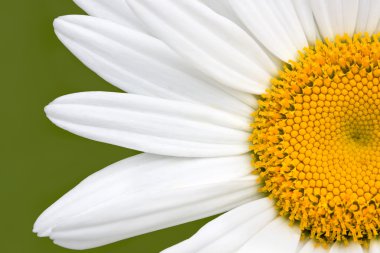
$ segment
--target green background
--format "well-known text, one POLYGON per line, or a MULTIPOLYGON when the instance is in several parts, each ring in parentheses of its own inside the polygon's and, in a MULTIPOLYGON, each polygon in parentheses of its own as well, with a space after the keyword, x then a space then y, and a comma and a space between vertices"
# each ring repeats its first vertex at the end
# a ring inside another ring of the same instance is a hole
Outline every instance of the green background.
MULTIPOLYGON (((1 202, 0 253, 35 253, 76 252, 54 245, 49 239, 37 237, 32 231, 33 223, 42 211, 87 176, 112 163, 137 153, 136 152, 118 147, 92 141, 76 136, 54 126, 44 115, 43 108, 56 97, 70 93, 95 90, 117 91, 117 89, 108 84, 85 67, 61 44, 54 34, 52 24, 54 18, 62 15, 83 13, 71 0, 21 0, 17 1, 2 1, 0 9, 1 42, 1 97, 0 101, 1 119, 1 184, 1 202)), ((189 237, 210 219, 202 220, 144 235, 85 252, 104 252, 143 253, 158 252, 189 237)))

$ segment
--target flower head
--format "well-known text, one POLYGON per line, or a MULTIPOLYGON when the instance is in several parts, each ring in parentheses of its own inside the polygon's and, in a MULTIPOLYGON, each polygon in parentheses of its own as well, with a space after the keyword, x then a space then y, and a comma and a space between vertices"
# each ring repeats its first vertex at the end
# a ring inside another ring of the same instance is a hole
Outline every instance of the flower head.
POLYGON ((379 158, 380 118, 380 0, 197 0, 75 0, 90 16, 68 16, 59 18, 53 23, 57 36, 81 61, 103 78, 128 93, 84 92, 60 97, 45 108, 46 114, 55 125, 84 137, 145 152, 114 164, 89 177, 45 211, 35 223, 34 231, 41 236, 48 236, 61 246, 76 249, 92 248, 141 234, 224 212, 229 211, 208 224, 189 240, 167 249, 166 253, 199 252, 266 252, 270 253, 355 252, 380 252, 380 162, 379 158))

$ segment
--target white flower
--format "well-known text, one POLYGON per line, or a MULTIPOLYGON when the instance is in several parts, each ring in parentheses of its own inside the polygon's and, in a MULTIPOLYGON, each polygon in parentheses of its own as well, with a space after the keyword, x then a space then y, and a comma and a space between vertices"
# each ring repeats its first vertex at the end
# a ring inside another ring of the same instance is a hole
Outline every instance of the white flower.
POLYGON ((363 216, 376 223, 379 211, 377 195, 380 183, 377 173, 380 168, 378 141, 379 99, 379 42, 375 36, 380 32, 380 0, 75 0, 90 16, 73 15, 58 18, 54 23, 56 34, 72 53, 97 74, 112 84, 128 93, 100 92, 84 92, 60 97, 47 106, 45 111, 50 120, 59 127, 87 138, 141 151, 145 153, 118 162, 90 176, 46 210, 35 223, 34 230, 40 236, 48 236, 57 244, 74 250, 96 247, 134 236, 229 211, 208 224, 191 238, 164 251, 168 253, 261 252, 269 253, 368 252, 360 243, 369 243, 368 253, 380 253, 380 242, 375 238, 380 228, 367 221, 362 222, 363 216), (345 209, 347 216, 338 212, 340 201, 354 205, 345 209), (315 200, 319 209, 310 216, 301 210, 315 211, 309 204, 315 200), (359 35, 350 41, 354 34, 365 33, 373 41, 366 41, 359 35), (329 83, 324 86, 323 73, 328 74, 329 83), (312 84, 309 88, 301 84, 304 79, 312 84), (337 123, 331 114, 346 120, 337 123), (290 65, 281 73, 284 63, 291 60, 290 65), (286 113, 301 112, 292 119, 286 113), (326 247, 317 247, 315 240, 324 243, 326 247), (258 105, 258 99, 263 93, 267 95, 258 105), (323 211, 332 209, 329 218, 323 211), (327 44, 315 44, 322 38, 327 44), (319 76, 322 80, 321 88, 317 85, 319 76), (300 224, 289 226, 289 220, 300 224), (306 53, 297 56, 305 47, 306 53), (251 115, 256 111, 254 124, 251 115), (344 55, 348 46, 350 55, 344 55), (335 35, 345 35, 335 40, 335 35), (337 224, 330 220, 338 218, 337 224), (275 199, 276 206, 268 195, 275 199), (328 47, 329 40, 335 42, 328 47), (307 238, 301 241, 301 234, 307 238))

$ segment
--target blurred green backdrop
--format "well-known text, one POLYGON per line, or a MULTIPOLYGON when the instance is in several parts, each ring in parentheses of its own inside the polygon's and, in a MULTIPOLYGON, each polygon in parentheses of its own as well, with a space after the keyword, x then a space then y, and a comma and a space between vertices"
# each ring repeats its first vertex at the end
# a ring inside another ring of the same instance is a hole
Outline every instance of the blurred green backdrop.
MULTIPOLYGON (((56 253, 75 252, 55 245, 49 239, 37 237, 32 231, 33 223, 40 213, 62 195, 90 174, 114 162, 135 154, 137 152, 88 140, 71 134, 56 127, 48 121, 43 112, 44 106, 57 97, 69 93, 94 90, 118 91, 98 77, 79 62, 58 40, 54 34, 52 24, 54 18, 62 15, 83 13, 71 0, 20 0, 18 1, 3 1, 0 10, 1 40, 1 97, 0 101, 1 119, 1 188, 1 206, 0 211, 2 222, 0 231, 1 235, 0 253, 56 253)), ((157 252, 190 236, 210 219, 199 221, 133 238, 110 245, 84 252, 130 253, 144 253, 157 252)))

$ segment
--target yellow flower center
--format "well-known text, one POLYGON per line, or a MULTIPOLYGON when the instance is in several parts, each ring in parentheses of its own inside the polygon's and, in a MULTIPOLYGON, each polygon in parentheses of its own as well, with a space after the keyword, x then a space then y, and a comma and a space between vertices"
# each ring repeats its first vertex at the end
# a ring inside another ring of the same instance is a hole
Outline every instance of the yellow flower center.
POLYGON ((253 161, 254 167, 263 185, 261 190, 269 195, 275 202, 280 214, 289 219, 291 223, 299 224, 304 236, 314 239, 323 244, 329 244, 336 241, 346 242, 351 239, 363 243, 377 236, 380 231, 380 56, 380 34, 371 36, 358 34, 353 37, 346 36, 338 37, 333 41, 318 41, 315 46, 307 48, 300 52, 297 61, 290 61, 272 82, 272 87, 259 99, 259 108, 254 114, 253 132, 251 136, 253 161))

